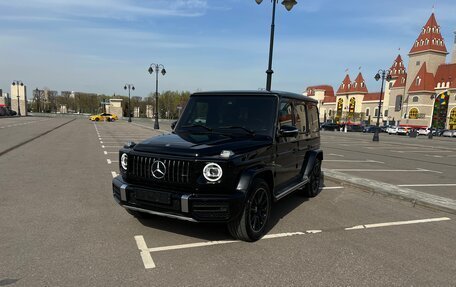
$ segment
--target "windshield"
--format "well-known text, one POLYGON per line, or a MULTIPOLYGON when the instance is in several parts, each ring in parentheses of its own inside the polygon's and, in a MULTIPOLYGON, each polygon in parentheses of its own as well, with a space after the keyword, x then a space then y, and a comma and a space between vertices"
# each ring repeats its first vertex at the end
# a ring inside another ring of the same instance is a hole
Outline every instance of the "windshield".
POLYGON ((205 133, 218 133, 230 135, 247 135, 251 136, 260 135, 268 136, 272 137, 274 123, 275 119, 277 98, 273 97, 239 95, 235 96, 223 95, 205 95, 203 96, 192 96, 189 101, 187 106, 184 111, 175 130, 177 133, 182 132, 205 133))

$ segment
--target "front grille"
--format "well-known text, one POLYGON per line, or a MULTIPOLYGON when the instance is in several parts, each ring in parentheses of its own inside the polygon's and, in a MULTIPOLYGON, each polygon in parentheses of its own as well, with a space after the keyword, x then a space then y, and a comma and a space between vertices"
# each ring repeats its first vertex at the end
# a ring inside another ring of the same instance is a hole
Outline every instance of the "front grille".
POLYGON ((158 157, 152 157, 136 155, 133 155, 131 165, 130 175, 137 178, 158 182, 165 183, 188 184, 190 181, 190 173, 192 169, 192 161, 169 159, 158 157), (163 162, 166 168, 166 171, 163 178, 159 179, 155 178, 152 173, 152 166, 155 161, 159 161, 163 162))

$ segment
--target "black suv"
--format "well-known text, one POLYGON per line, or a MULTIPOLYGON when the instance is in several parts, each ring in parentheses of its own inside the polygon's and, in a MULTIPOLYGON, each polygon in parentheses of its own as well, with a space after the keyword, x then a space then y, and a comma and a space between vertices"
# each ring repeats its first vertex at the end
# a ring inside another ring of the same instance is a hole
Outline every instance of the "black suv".
POLYGON ((315 197, 320 191, 322 152, 320 148, 319 121, 317 102, 309 97, 285 92, 251 91, 228 91, 224 92, 201 92, 193 94, 172 133, 153 137, 137 144, 129 143, 119 151, 120 175, 113 179, 113 194, 116 201, 130 213, 137 216, 147 213, 196 222, 226 222, 232 236, 245 241, 256 241, 265 234, 271 211, 272 203, 297 190, 309 197, 315 197))

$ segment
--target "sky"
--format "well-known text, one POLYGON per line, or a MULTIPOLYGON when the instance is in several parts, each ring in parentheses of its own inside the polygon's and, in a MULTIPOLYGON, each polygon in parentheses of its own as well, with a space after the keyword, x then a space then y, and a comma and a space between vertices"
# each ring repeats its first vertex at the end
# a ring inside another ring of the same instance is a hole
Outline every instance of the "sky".
MULTIPOLYGON (((146 96, 155 90, 155 75, 150 75, 147 71, 151 63, 163 64, 167 72, 165 76, 159 75, 159 90, 193 91, 251 89, 256 90, 265 87, 268 58, 272 5, 271 0, 264 0, 259 6, 252 0, 0 0, 0 89, 8 93, 13 80, 21 80, 28 88, 28 97, 34 88, 45 88, 59 91, 74 91, 104 94, 128 94, 122 89, 127 82, 135 86, 132 96, 146 96)), ((381 85, 373 79, 378 70, 390 68, 398 53, 408 63, 408 52, 434 9, 447 49, 451 54, 456 26, 456 0, 391 0, 377 1, 355 0, 297 0, 298 4, 288 13, 279 0, 276 13, 272 89, 301 93, 310 85, 328 84, 337 89, 344 77, 347 69, 353 81, 359 71, 363 73, 369 92, 379 91, 381 85)))

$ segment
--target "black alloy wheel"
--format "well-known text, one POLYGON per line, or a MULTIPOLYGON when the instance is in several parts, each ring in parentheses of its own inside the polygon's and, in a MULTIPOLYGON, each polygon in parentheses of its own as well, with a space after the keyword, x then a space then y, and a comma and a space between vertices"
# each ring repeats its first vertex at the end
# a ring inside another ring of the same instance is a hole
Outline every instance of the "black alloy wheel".
POLYGON ((231 235, 237 239, 251 242, 260 239, 266 232, 271 212, 271 196, 268 184, 262 179, 255 179, 252 185, 251 191, 248 196, 242 213, 239 217, 228 223, 228 228, 231 235))
POLYGON ((255 192, 251 199, 249 203, 249 220, 250 228, 255 232, 260 232, 264 228, 269 217, 269 206, 270 204, 268 196, 268 191, 264 188, 258 188, 255 192))
POLYGON ((318 195, 320 193, 321 189, 320 190, 321 182, 321 161, 320 159, 316 159, 314 166, 309 176, 309 181, 305 187, 304 192, 307 197, 314 197, 318 195))

